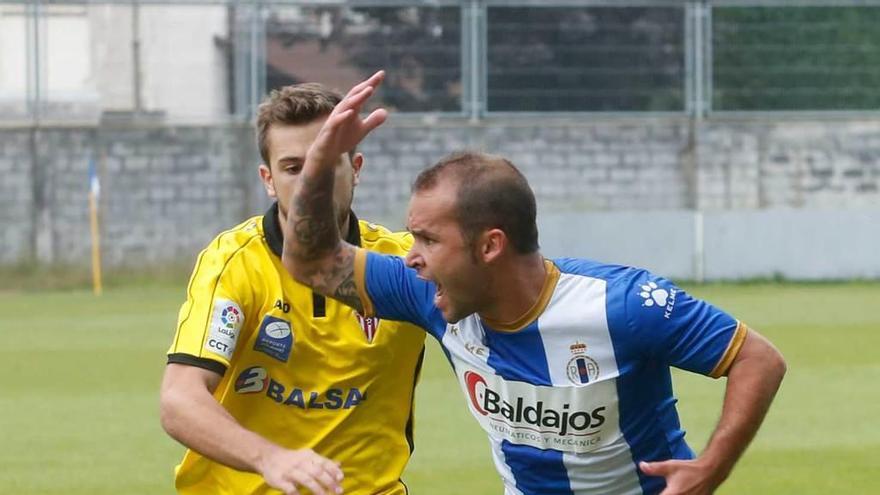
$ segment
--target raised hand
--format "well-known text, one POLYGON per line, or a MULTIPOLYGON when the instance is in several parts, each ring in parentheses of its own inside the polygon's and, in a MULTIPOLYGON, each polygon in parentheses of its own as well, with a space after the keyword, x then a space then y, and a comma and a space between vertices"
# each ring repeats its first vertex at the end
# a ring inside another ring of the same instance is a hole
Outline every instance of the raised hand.
POLYGON ((336 163, 338 156, 354 148, 366 135, 385 121, 387 117, 387 111, 383 109, 377 109, 364 119, 360 119, 360 112, 363 105, 375 91, 385 77, 385 72, 380 70, 366 80, 354 86, 334 109, 328 117, 310 148, 307 154, 307 161, 313 160, 326 167, 336 163))
POLYGON ((298 487, 306 488, 316 495, 336 495, 342 493, 341 482, 343 478, 343 474, 338 464, 319 455, 310 449, 292 450, 277 448, 265 454, 260 464, 260 473, 269 485, 280 490, 287 495, 299 495, 298 487))

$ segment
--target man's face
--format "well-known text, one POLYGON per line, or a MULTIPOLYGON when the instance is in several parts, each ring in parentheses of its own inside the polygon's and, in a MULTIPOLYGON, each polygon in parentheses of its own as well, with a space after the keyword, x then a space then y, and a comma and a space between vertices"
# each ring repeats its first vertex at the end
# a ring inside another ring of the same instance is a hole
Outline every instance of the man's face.
POLYGON ((430 189, 413 193, 410 202, 407 225, 414 238, 414 244, 406 258, 407 265, 416 269, 421 278, 434 282, 437 288, 434 303, 447 321, 453 323, 481 310, 487 299, 487 266, 478 259, 475 247, 468 243, 461 231, 455 216, 455 185, 443 180, 430 189))
MULTIPOLYGON (((260 175, 269 196, 278 200, 280 219, 285 221, 295 185, 300 176, 304 164, 306 153, 317 135, 326 118, 322 117, 310 123, 301 125, 271 125, 267 134, 267 146, 270 163, 260 165, 260 175)), ((352 160, 347 153, 339 157, 336 169, 333 203, 339 226, 347 219, 353 196, 353 190, 358 181, 359 172, 363 162, 363 156, 357 153, 352 160)))

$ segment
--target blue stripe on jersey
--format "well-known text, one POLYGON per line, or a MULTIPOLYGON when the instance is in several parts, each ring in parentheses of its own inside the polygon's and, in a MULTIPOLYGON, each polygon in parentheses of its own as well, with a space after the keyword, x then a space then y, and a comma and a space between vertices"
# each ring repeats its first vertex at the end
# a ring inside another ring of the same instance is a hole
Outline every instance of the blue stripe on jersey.
MULTIPOLYGON (((486 345, 490 350, 487 362, 497 374, 507 380, 521 381, 537 385, 547 386, 552 385, 546 354, 536 321, 519 331, 510 333, 505 333, 492 330, 483 324, 486 345)), ((562 452, 550 449, 544 450, 529 446, 512 444, 503 440, 502 447, 506 463, 510 468, 518 487, 524 495, 537 494, 572 494, 566 467, 563 462, 562 452)))
POLYGON ((529 446, 513 444, 505 440, 501 444, 506 464, 510 467, 516 480, 516 487, 525 495, 573 495, 570 484, 566 467, 563 462, 563 456, 562 452, 550 449, 544 450, 529 446))
POLYGON ((601 264, 584 260, 559 259, 554 261, 563 273, 572 273, 609 280, 606 296, 608 326, 620 376, 617 381, 620 429, 629 446, 643 492, 647 495, 660 493, 666 485, 663 477, 647 477, 637 467, 638 461, 649 461, 693 458, 693 453, 684 441, 674 406, 670 371, 667 365, 657 360, 633 355, 634 350, 646 348, 643 342, 633 342, 639 335, 633 332, 627 317, 627 296, 637 293, 637 281, 647 272, 630 267, 601 264))
MULTIPOLYGON (((631 339, 634 334, 627 328, 629 324, 626 317, 626 298, 632 279, 632 275, 623 278, 622 283, 608 284, 606 300, 609 330, 620 372, 617 383, 620 428, 630 448, 644 495, 661 493, 666 484, 663 477, 648 477, 638 469, 638 462, 643 460, 647 461, 664 460, 672 457, 667 438, 663 438, 663 428, 647 427, 645 421, 663 422, 663 411, 645 411, 646 406, 653 406, 661 397, 672 397, 671 378, 668 367, 651 360, 643 370, 623 370, 628 365, 621 360, 627 355, 626 347, 632 347, 631 339)), ((633 275, 639 273, 633 270, 633 275)))
POLYGON ((492 330, 486 324, 481 322, 483 326, 486 345, 490 350, 487 362, 497 374, 505 379, 525 382, 535 385, 550 386, 552 383, 544 347, 536 320, 520 331, 507 333, 492 330))

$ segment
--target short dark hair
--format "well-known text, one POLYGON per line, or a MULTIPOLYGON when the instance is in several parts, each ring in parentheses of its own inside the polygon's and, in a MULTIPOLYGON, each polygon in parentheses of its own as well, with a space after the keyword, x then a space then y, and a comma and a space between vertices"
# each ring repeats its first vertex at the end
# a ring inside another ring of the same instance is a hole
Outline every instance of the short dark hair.
POLYGON ((504 231, 515 251, 520 254, 534 253, 539 247, 536 220, 536 204, 534 194, 525 177, 510 161, 502 157, 476 152, 459 152, 448 155, 419 174, 412 187, 413 192, 428 190, 436 186, 440 179, 447 177, 454 179, 456 184, 455 214, 463 235, 471 244, 482 231, 497 228, 504 231))
MULTIPOLYGON (((271 126, 276 124, 285 125, 304 125, 329 115, 337 104, 343 99, 341 94, 318 83, 305 83, 292 85, 273 90, 269 94, 258 107, 256 122, 257 142, 260 154, 264 163, 269 167, 268 133, 271 126)), ((353 155, 355 150, 351 150, 349 155, 353 155)))

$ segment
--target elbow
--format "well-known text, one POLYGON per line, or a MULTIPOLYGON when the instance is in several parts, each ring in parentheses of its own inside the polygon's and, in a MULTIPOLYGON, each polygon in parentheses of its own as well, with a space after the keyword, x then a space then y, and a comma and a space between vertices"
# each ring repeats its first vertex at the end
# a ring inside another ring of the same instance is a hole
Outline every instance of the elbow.
POLYGON ((170 436, 175 439, 179 439, 180 433, 180 421, 181 417, 179 397, 171 390, 163 389, 160 395, 160 423, 164 431, 170 436))
POLYGON ((771 360, 771 364, 774 374, 778 379, 779 382, 781 383, 787 371, 787 364, 782 354, 778 350, 774 349, 775 351, 771 360))
POLYGON ((174 411, 174 405, 172 400, 168 396, 169 394, 165 391, 163 391, 160 397, 160 423, 164 431, 174 438, 174 419, 176 415, 174 411))

